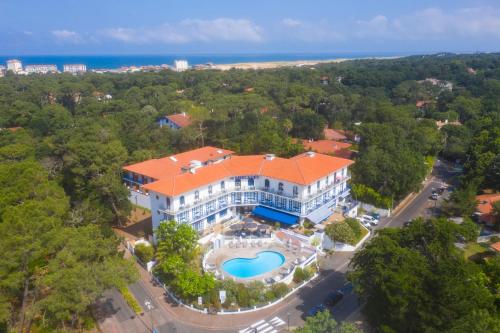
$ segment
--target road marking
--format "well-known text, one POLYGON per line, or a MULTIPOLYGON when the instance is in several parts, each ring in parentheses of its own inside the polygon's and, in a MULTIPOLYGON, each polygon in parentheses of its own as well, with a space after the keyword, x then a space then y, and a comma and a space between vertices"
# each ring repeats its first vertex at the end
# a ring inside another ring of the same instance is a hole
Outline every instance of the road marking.
POLYGON ((285 325, 285 322, 280 318, 276 316, 276 317, 272 318, 267 321, 265 320, 261 320, 244 329, 240 330, 239 329, 239 333, 275 333, 279 332, 275 329, 280 326, 285 325))

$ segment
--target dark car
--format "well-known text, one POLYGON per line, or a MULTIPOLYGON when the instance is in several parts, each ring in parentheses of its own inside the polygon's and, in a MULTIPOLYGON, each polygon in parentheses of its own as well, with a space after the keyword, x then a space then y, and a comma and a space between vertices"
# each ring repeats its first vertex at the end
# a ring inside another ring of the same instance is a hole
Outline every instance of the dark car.
POLYGON ((318 312, 321 312, 327 309, 326 308, 323 304, 318 304, 320 305, 316 305, 307 311, 307 317, 315 316, 318 312))
POLYGON ((368 215, 370 215, 375 218, 375 219, 380 220, 380 214, 378 213, 373 212, 368 215))
POLYGON ((339 291, 330 292, 326 298, 324 303, 328 306, 330 306, 332 307, 338 303, 343 299, 344 295, 342 291, 338 290, 339 291))
POLYGON ((403 226, 406 227, 410 226, 411 222, 412 221, 407 221, 403 223, 403 226))

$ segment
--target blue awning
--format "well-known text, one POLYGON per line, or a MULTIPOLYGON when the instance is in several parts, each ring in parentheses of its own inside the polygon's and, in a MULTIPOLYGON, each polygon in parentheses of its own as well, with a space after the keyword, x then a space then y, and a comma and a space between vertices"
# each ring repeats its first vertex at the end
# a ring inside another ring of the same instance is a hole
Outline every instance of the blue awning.
POLYGON ((262 206, 257 206, 252 212, 253 214, 261 217, 265 219, 267 219, 285 224, 292 225, 298 223, 299 217, 272 209, 262 206))
POLYGON ((320 208, 315 210, 310 214, 306 217, 314 223, 316 224, 320 223, 325 220, 333 214, 332 210, 327 206, 324 206, 320 208))

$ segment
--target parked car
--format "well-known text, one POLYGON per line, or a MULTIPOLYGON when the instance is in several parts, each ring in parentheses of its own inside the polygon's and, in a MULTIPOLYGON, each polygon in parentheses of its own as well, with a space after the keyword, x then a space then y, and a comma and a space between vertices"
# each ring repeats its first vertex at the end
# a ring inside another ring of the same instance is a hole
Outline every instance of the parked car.
POLYGON ((372 213, 368 214, 377 220, 380 220, 380 214, 375 212, 370 212, 372 213))
POLYGON ((318 312, 322 312, 322 311, 326 310, 326 308, 323 304, 319 304, 314 306, 310 309, 307 311, 306 317, 308 317, 315 316, 318 312))
POLYGON ((440 187, 437 191, 438 194, 441 195, 443 194, 446 189, 446 186, 441 186, 443 187, 440 187))
POLYGON ((430 199, 434 200, 438 200, 438 194, 437 193, 433 193, 430 197, 430 199))
POLYGON ((331 292, 330 292, 324 301, 325 305, 333 307, 334 306, 342 300, 344 296, 343 292, 339 290, 331 292))
POLYGON ((372 216, 368 215, 362 215, 361 217, 362 221, 368 223, 373 226, 376 226, 378 223, 380 221, 372 216))

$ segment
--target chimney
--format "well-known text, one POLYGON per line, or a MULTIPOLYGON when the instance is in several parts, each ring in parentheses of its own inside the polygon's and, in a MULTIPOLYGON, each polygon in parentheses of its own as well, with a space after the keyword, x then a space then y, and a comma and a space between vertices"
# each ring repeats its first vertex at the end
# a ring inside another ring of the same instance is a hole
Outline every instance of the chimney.
POLYGON ((266 160, 273 160, 275 158, 275 154, 266 154, 265 157, 266 160))

